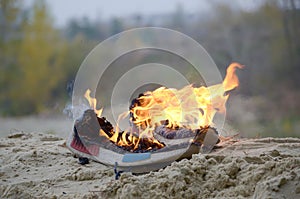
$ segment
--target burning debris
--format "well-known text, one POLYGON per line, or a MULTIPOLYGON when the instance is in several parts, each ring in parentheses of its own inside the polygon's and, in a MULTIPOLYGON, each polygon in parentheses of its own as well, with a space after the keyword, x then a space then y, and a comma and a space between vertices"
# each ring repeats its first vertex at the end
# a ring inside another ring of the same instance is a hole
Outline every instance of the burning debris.
POLYGON ((186 128, 182 128, 172 129, 165 125, 158 126, 154 131, 153 138, 143 137, 139 138, 137 134, 130 135, 126 131, 122 131, 117 134, 113 132, 113 127, 109 121, 107 121, 105 117, 98 118, 93 110, 91 109, 85 111, 82 118, 76 121, 74 129, 76 140, 81 143, 85 146, 89 146, 93 144, 104 145, 106 142, 106 147, 114 151, 114 147, 108 143, 112 143, 116 146, 126 151, 137 153, 149 152, 154 152, 165 147, 167 142, 169 148, 173 145, 180 145, 184 139, 186 139, 186 143, 190 143, 190 139, 185 138, 192 138, 192 144, 197 144, 195 145, 201 146, 204 141, 206 134, 209 130, 213 131, 218 136, 216 129, 208 126, 202 127, 195 130, 191 130, 186 128), (135 141, 139 141, 136 145, 135 141), (116 139, 111 137, 116 136, 116 139))
MULTIPOLYGON (((154 140, 150 138, 144 137, 139 139, 138 135, 133 134, 132 136, 125 131, 121 131, 115 134, 113 127, 109 121, 107 121, 105 117, 98 118, 93 109, 90 109, 85 111, 81 119, 77 120, 74 127, 79 139, 84 141, 86 145, 90 145, 93 143, 97 144, 101 144, 108 143, 106 144, 112 143, 121 149, 132 152, 145 152, 151 150, 153 151, 157 149, 164 148, 162 147, 166 146, 158 141, 154 142, 154 140)), ((111 145, 110 149, 113 150, 113 148, 111 145)))
MULTIPOLYGON (((76 120, 74 127, 74 138, 70 146, 73 151, 99 157, 99 148, 111 151, 118 154, 128 155, 128 154, 152 154, 165 153, 170 151, 174 152, 173 156, 179 158, 191 156, 191 154, 199 152, 201 148, 205 151, 210 151, 215 144, 219 142, 217 129, 213 128, 213 119, 216 113, 225 113, 226 109, 225 105, 229 96, 229 92, 237 87, 239 83, 235 72, 236 68, 242 68, 243 66, 237 63, 233 63, 228 67, 226 76, 223 83, 207 87, 194 87, 190 85, 179 90, 162 87, 152 91, 145 92, 132 101, 129 111, 120 115, 118 122, 129 115, 131 125, 130 129, 120 130, 118 123, 114 129, 112 125, 105 117, 101 117, 102 109, 96 109, 97 100, 90 96, 90 90, 87 90, 84 96, 88 101, 91 109, 85 111, 81 118, 76 120)), ((113 165, 113 161, 109 160, 109 164, 113 165)), ((142 156, 142 161, 146 158, 142 156)), ((124 161, 124 156, 122 162, 128 162, 124 161)), ((169 158, 171 162, 171 155, 169 158)), ((152 160, 151 163, 156 162, 152 160)))

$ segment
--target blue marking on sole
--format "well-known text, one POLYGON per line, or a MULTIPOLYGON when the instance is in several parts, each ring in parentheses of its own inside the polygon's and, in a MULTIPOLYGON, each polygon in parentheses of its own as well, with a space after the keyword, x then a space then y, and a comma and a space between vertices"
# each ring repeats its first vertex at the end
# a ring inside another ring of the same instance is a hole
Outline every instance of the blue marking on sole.
POLYGON ((122 162, 135 162, 148 159, 151 157, 151 153, 138 153, 134 154, 125 154, 123 157, 122 162))

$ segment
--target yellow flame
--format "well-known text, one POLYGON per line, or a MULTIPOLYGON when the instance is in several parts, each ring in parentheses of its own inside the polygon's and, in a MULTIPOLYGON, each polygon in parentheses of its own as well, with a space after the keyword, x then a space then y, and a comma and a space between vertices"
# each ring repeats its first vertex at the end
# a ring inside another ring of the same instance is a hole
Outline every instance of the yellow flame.
POLYGON ((97 104, 97 99, 90 96, 92 95, 90 95, 91 93, 90 89, 86 89, 88 90, 85 92, 84 96, 88 101, 91 108, 93 108, 93 109, 97 115, 97 117, 101 117, 102 111, 104 109, 98 109, 96 108, 97 104))
MULTIPOLYGON (((120 130, 118 124, 117 124, 114 135, 108 138, 119 146, 128 146, 133 145, 135 150, 137 148, 141 138, 146 138, 151 139, 153 143, 161 144, 154 139, 153 132, 156 126, 166 124, 168 128, 172 128, 183 127, 193 129, 198 129, 202 126, 212 125, 213 119, 216 113, 226 113, 226 102, 229 96, 226 92, 234 89, 239 85, 239 81, 235 72, 237 68, 243 68, 244 66, 238 63, 231 63, 227 69, 226 76, 223 82, 209 87, 204 87, 194 88, 191 84, 179 90, 161 87, 151 92, 152 91, 145 92, 144 95, 138 98, 139 104, 135 104, 130 111, 119 115, 118 122, 122 119, 126 118, 130 112, 132 113, 134 120, 132 121, 137 128, 128 130, 119 137, 120 130)), ((90 96, 91 91, 88 89, 84 96, 100 118, 103 109, 97 110, 96 108, 97 100, 90 96)), ((106 134, 101 129, 99 133, 101 135, 106 134)))
POLYGON ((211 125, 216 112, 225 113, 226 109, 225 105, 229 95, 225 95, 225 92, 229 91, 237 87, 239 83, 238 78, 235 73, 236 68, 242 68, 243 66, 237 63, 233 63, 228 67, 226 76, 223 83, 207 87, 203 87, 195 88, 190 85, 179 90, 162 87, 150 92, 151 91, 146 92, 143 96, 138 99, 141 104, 134 107, 131 111, 135 119, 134 123, 144 129, 145 127, 161 125, 163 121, 168 120, 168 128, 180 127, 184 127, 193 129, 197 129, 201 126, 211 125))

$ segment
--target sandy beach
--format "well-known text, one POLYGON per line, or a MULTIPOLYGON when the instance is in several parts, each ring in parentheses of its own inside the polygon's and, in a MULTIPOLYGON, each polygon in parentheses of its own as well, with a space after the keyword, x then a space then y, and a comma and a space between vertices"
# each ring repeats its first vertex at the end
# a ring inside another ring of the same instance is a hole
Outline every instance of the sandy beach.
POLYGON ((221 147, 208 154, 196 154, 189 160, 185 159, 173 163, 168 167, 142 175, 136 175, 129 173, 123 173, 119 180, 115 180, 115 176, 113 168, 92 161, 85 165, 80 165, 77 158, 65 147, 65 140, 55 135, 40 133, 16 133, 0 139, 0 198, 300 198, 300 138, 280 138, 238 139, 221 143, 221 147))

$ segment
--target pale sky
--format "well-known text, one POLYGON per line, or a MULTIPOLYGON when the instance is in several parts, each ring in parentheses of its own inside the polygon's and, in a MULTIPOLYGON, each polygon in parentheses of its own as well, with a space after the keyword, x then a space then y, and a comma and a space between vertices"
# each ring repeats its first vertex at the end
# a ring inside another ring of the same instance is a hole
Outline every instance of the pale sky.
MULTIPOLYGON (((175 10, 177 5, 177 4, 181 3, 184 7, 185 11, 189 13, 194 13, 207 8, 207 4, 202 1, 194 0, 75 0, 46 0, 49 6, 51 13, 55 20, 55 24, 60 25, 64 25, 69 19, 74 18, 80 18, 86 16, 92 19, 105 19, 109 18, 113 16, 128 16, 134 14, 156 14, 167 13, 175 10)), ((34 0, 25 0, 27 6, 34 0)))
MULTIPOLYGON (((179 4, 183 5, 185 12, 189 13, 204 12, 208 10, 212 2, 216 2, 229 3, 234 6, 235 5, 245 9, 249 9, 262 0, 251 0, 247 1, 241 0, 217 0, 213 1, 207 0, 45 0, 48 4, 56 25, 62 26, 69 20, 72 18, 78 18, 87 17, 91 19, 107 19, 113 16, 120 17, 129 16, 135 14, 149 15, 154 14, 158 14, 169 13, 175 10, 177 5, 179 4)), ((24 0, 26 6, 30 5, 34 0, 24 0)))

